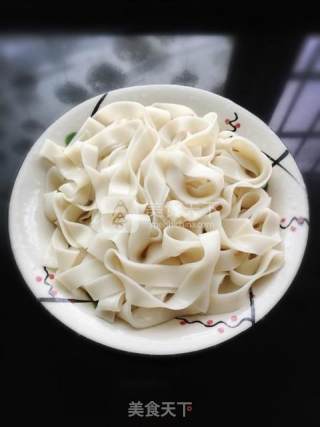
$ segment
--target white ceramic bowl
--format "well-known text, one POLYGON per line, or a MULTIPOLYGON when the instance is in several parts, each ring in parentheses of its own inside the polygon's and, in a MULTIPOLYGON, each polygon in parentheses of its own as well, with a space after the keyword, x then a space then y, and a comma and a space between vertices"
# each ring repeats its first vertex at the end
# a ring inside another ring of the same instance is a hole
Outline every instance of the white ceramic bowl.
POLYGON ((251 113, 227 99, 209 92, 193 88, 173 85, 151 85, 126 88, 113 91, 106 96, 98 96, 82 103, 66 113, 48 128, 41 136, 29 152, 18 174, 11 197, 9 215, 9 228, 11 244, 16 261, 25 281, 35 296, 55 317, 78 333, 92 340, 117 349, 143 354, 164 355, 190 352, 216 345, 231 338, 250 327, 265 316, 284 294, 293 280, 301 263, 307 241, 309 220, 307 195, 303 179, 294 160, 280 140, 267 125, 251 113), (190 107, 200 115, 213 111, 218 113, 220 128, 234 131, 256 143, 273 161, 273 171, 268 190, 272 198, 272 207, 283 217, 281 225, 286 259, 284 268, 254 285, 246 305, 238 311, 221 315, 202 315, 173 320, 157 326, 142 330, 136 330, 123 322, 117 320, 113 325, 95 316, 93 304, 89 302, 78 302, 56 285, 53 274, 44 270, 41 261, 43 252, 47 246, 52 227, 43 215, 42 198, 46 171, 39 159, 38 154, 41 146, 48 137, 63 145, 66 135, 78 130, 87 117, 103 105, 119 100, 132 100, 146 105, 156 102, 168 102, 184 104, 190 107))

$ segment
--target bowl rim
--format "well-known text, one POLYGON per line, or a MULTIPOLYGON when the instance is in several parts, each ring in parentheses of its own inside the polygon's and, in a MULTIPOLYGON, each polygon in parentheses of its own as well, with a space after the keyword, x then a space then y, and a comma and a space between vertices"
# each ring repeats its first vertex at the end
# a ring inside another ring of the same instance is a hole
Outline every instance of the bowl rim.
MULTIPOLYGON (((193 93, 209 95, 219 98, 221 102, 227 102, 232 104, 251 118, 258 122, 258 124, 273 134, 273 137, 277 139, 282 146, 286 147, 282 141, 270 127, 257 116, 228 98, 203 89, 188 86, 168 84, 152 84, 144 85, 130 86, 113 90, 106 94, 101 94, 87 99, 66 111, 61 115, 42 132, 33 144, 24 159, 15 179, 9 203, 8 216, 8 221, 9 239, 12 252, 16 265, 23 279, 29 290, 38 301, 40 305, 56 319, 73 332, 80 336, 106 348, 131 354, 136 354, 146 356, 171 356, 195 353, 216 347, 237 337, 250 329, 250 325, 241 330, 237 331, 233 336, 222 338, 216 342, 210 342, 207 344, 199 343, 196 349, 181 348, 170 351, 163 352, 158 350, 152 351, 152 345, 147 351, 137 345, 133 348, 129 348, 118 341, 117 345, 106 343, 98 340, 85 331, 80 331, 76 329, 74 323, 66 320, 61 316, 57 316, 50 308, 50 306, 42 304, 35 295, 25 273, 24 263, 18 255, 14 238, 14 230, 13 211, 17 193, 23 176, 24 170, 32 156, 37 142, 42 138, 43 134, 56 126, 56 124, 61 118, 77 109, 84 104, 107 99, 108 95, 118 92, 125 92, 129 90, 172 89, 193 93)), ((260 316, 257 322, 263 320, 267 314, 269 314, 284 296, 294 281, 301 267, 309 239, 310 230, 308 228, 306 236, 301 245, 302 249, 300 257, 296 259, 294 266, 290 271, 290 277, 286 280, 287 284, 280 292, 273 296, 272 301, 265 309, 260 312, 260 316)), ((306 202, 305 207, 307 216, 310 220, 309 196, 306 185, 300 170, 293 156, 291 155, 303 187, 306 202)))

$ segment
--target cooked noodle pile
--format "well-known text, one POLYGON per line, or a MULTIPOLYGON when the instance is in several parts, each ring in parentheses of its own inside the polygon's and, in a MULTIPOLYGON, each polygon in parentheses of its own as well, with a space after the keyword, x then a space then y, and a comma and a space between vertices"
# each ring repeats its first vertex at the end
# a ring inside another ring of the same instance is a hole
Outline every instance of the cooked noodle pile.
POLYGON ((280 247, 279 216, 270 207, 271 198, 264 189, 272 173, 271 163, 258 147, 248 140, 230 131, 219 131, 217 116, 213 111, 200 118, 186 106, 171 104, 154 104, 148 107, 132 102, 118 102, 107 105, 86 121, 71 143, 66 148, 47 139, 40 154, 52 165, 48 171, 44 205, 46 215, 55 227, 45 261, 46 266, 57 270, 57 280, 75 295, 81 289, 86 291, 97 304, 96 310, 98 315, 110 321, 119 317, 138 329, 158 324, 179 315, 228 312, 239 308, 247 298, 249 289, 256 280, 279 269, 283 263, 283 253, 280 247))

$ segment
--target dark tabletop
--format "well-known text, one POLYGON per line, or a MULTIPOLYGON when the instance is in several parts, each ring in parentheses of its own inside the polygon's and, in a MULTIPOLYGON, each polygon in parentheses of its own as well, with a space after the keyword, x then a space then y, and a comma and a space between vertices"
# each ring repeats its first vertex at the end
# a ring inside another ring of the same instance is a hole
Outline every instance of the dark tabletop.
POLYGON ((48 417, 101 419, 104 425, 119 423, 123 425, 162 425, 166 423, 178 425, 200 425, 200 419, 206 418, 209 425, 217 425, 218 419, 226 425, 242 422, 248 425, 319 425, 320 382, 319 367, 320 363, 318 318, 320 293, 319 278, 320 146, 320 36, 312 35, 300 37, 271 36, 181 35, 170 36, 82 34, 73 35, 43 34, 9 34, 0 36, 0 196, 2 284, 1 311, 4 315, 1 340, 3 345, 2 369, 6 380, 3 389, 8 403, 13 405, 11 416, 20 413, 29 421, 40 415, 44 422, 48 417), (7 236, 7 210, 11 189, 19 167, 31 146, 48 125, 73 106, 89 97, 118 87, 153 83, 175 83, 199 87, 228 97, 245 107, 270 124, 295 157, 307 183, 311 212, 311 231, 307 250, 302 268, 286 295, 265 319, 240 336, 220 346, 190 355, 170 357, 145 357, 114 351, 82 338, 54 319, 33 297, 15 267, 7 236), (128 407, 130 402, 191 401, 193 409, 186 418, 140 419, 128 418, 128 407))

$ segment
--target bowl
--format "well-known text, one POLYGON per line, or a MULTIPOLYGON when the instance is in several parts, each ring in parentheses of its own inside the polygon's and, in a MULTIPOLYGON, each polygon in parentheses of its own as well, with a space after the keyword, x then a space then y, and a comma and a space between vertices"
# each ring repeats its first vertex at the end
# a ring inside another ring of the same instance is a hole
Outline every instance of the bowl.
POLYGON ((30 150, 17 176, 10 200, 9 217, 9 232, 12 249, 16 262, 26 283, 36 298, 55 317, 70 328, 85 337, 102 344, 123 351, 153 355, 166 355, 192 352, 214 346, 230 339, 249 328, 259 321, 277 304, 292 282, 299 268, 305 251, 309 225, 309 214, 307 194, 303 179, 293 158, 275 133, 264 123, 250 112, 224 97, 195 88, 173 85, 149 85, 119 89, 90 99, 73 108, 52 124, 40 137, 30 150), (254 284, 248 295, 246 304, 237 311, 216 315, 201 315, 180 317, 159 325, 145 329, 137 330, 118 319, 113 325, 96 316, 93 303, 85 299, 78 300, 61 288, 55 281, 54 273, 42 265, 42 255, 46 248, 52 231, 52 226, 45 218, 42 207, 42 195, 45 181, 46 169, 39 159, 39 150, 47 137, 62 145, 79 129, 85 120, 103 106, 109 103, 122 100, 135 101, 148 105, 157 102, 168 102, 188 105, 200 116, 214 110, 218 114, 220 129, 230 130, 250 139, 270 158, 273 168, 268 190, 272 198, 272 207, 282 218, 280 224, 285 254, 285 263, 282 269, 254 284))

